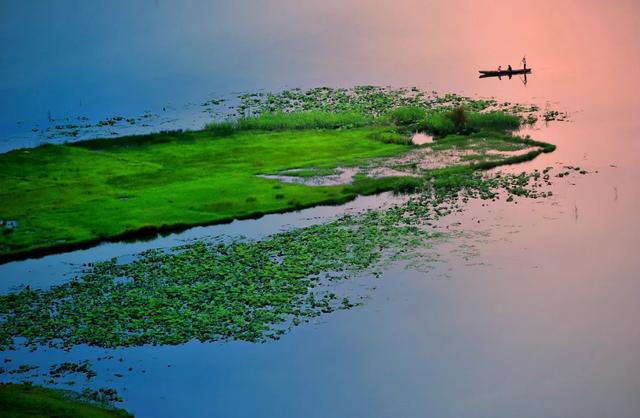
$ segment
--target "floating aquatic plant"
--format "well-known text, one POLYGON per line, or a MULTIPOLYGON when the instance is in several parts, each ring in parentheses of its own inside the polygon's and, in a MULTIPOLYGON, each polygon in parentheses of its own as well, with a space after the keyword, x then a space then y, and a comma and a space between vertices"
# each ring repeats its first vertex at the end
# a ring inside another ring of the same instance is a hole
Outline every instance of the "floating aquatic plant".
POLYGON ((330 284, 399 258, 411 258, 414 251, 446 236, 433 230, 433 223, 441 217, 462 210, 469 198, 498 199, 501 192, 534 198, 547 195, 541 188, 543 181, 539 172, 532 174, 481 176, 468 167, 453 167, 426 176, 421 191, 405 203, 388 209, 343 216, 328 223, 282 232, 258 241, 234 240, 230 242, 201 240, 169 249, 155 249, 141 253, 131 262, 122 263, 114 259, 86 266, 82 274, 67 283, 44 290, 25 289, 0 296, 0 349, 15 347, 15 337, 23 337, 25 346, 45 345, 66 348, 79 344, 107 347, 137 346, 147 344, 180 344, 192 340, 206 341, 227 340, 262 341, 279 338, 289 328, 316 316, 356 305, 349 297, 336 294, 330 284))

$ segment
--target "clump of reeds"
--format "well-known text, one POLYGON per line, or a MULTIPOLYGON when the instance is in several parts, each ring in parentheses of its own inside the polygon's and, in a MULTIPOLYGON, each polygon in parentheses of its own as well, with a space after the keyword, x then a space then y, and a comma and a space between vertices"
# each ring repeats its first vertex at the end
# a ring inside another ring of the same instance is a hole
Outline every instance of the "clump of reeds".
POLYGON ((422 123, 422 129, 431 134, 440 137, 452 134, 466 134, 483 130, 500 131, 508 131, 518 129, 522 121, 518 116, 499 111, 483 113, 467 111, 462 105, 451 110, 444 112, 436 112, 428 115, 422 123))
POLYGON ((305 112, 286 113, 282 112, 267 113, 254 117, 244 117, 234 121, 230 121, 214 122, 207 125, 206 128, 221 134, 244 130, 284 130, 307 129, 329 129, 359 127, 368 125, 373 122, 373 118, 354 112, 334 112, 309 111, 305 112))

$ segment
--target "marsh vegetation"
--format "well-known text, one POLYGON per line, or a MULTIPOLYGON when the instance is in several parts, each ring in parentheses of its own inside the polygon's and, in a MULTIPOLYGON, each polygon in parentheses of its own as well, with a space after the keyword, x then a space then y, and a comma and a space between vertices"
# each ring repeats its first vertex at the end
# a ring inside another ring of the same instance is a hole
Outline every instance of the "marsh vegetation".
POLYGON ((230 242, 201 240, 166 250, 151 250, 138 255, 134 261, 122 263, 115 259, 87 266, 81 274, 65 284, 46 290, 27 289, 0 296, 0 349, 14 349, 15 337, 23 337, 25 346, 69 348, 81 344, 112 348, 153 344, 181 344, 195 339, 201 341, 227 340, 261 341, 278 338, 288 329, 315 316, 353 307, 358 302, 334 293, 329 285, 398 258, 419 259, 417 251, 445 238, 447 234, 434 229, 434 223, 443 216, 464 210, 464 202, 471 198, 490 200, 505 198, 511 202, 514 196, 533 198, 545 197, 544 185, 549 183, 549 178, 536 171, 531 174, 483 176, 469 166, 456 166, 429 171, 417 192, 404 204, 387 209, 343 216, 331 222, 276 234, 259 241, 234 240, 230 242))
MULTIPOLYGON (((100 139, 12 151, 0 156, 0 198, 6 203, 0 210, 0 219, 16 220, 17 228, 4 227, 0 236, 0 261, 93 245, 102 241, 141 237, 202 225, 325 204, 345 202, 360 194, 369 194, 387 190, 412 190, 418 182, 404 175, 376 178, 361 176, 350 184, 311 188, 301 184, 288 184, 258 176, 277 174, 294 169, 332 171, 339 167, 363 166, 376 159, 401 155, 416 147, 410 144, 410 134, 423 130, 438 136, 480 134, 496 143, 527 143, 507 133, 520 125, 521 116, 491 110, 498 103, 453 95, 429 96, 416 89, 393 90, 370 87, 357 87, 352 89, 328 89, 294 90, 273 94, 243 95, 240 99, 239 109, 253 108, 253 116, 211 123, 201 131, 179 131, 111 139, 100 139)), ((450 139, 432 147, 440 151, 444 144, 459 149, 467 142, 450 139)), ((499 158, 478 158, 497 162, 499 158)))
MULTIPOLYGON (((345 202, 358 196, 390 191, 407 195, 403 203, 388 208, 340 216, 321 224, 283 231, 255 241, 241 238, 201 239, 171 248, 152 249, 124 260, 115 258, 86 265, 70 281, 45 289, 22 288, 0 296, 0 349, 71 349, 79 344, 110 349, 148 345, 179 345, 195 340, 203 342, 234 340, 257 342, 278 339, 289 330, 313 318, 362 303, 358 295, 339 293, 334 285, 362 273, 378 274, 387 264, 401 261, 420 262, 423 250, 450 238, 451 232, 437 229, 438 219, 464 210, 469 198, 517 202, 517 198, 549 197, 550 172, 485 175, 482 170, 527 160, 555 149, 553 145, 513 134, 525 118, 492 101, 474 100, 455 95, 431 96, 417 90, 393 90, 370 87, 349 89, 291 90, 272 95, 241 95, 239 107, 254 115, 213 122, 200 131, 179 131, 109 139, 99 139, 13 151, 0 155, 0 196, 6 203, 0 211, 3 230, 0 239, 0 261, 91 245, 101 241, 148 236, 161 232, 313 206, 345 202), (328 185, 306 185, 306 180, 335 176, 348 168, 354 174, 345 182, 328 185), (434 135, 435 141, 419 145, 410 143, 415 131, 434 135), (295 177, 297 182, 280 182, 281 175, 295 177)), ((69 373, 96 376, 86 361, 52 366, 46 384, 56 384, 69 373)), ((24 364, 14 371, 28 378, 39 374, 24 364)), ((94 397, 112 396, 114 402, 121 398, 107 388, 94 397)))
POLYGON ((133 416, 122 409, 113 408, 98 397, 91 398, 69 391, 53 390, 27 384, 0 384, 0 408, 3 417, 11 418, 42 417, 94 418, 126 418, 133 416))

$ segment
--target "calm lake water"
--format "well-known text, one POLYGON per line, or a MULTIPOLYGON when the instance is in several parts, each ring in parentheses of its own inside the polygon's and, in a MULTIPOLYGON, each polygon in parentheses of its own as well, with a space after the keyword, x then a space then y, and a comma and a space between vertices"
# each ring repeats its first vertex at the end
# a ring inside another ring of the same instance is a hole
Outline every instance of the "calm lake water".
MULTIPOLYGON (((569 112, 571 122, 540 123, 531 136, 557 144, 557 151, 508 170, 580 165, 591 174, 554 182, 552 199, 514 204, 472 202, 466 212, 446 219, 466 236, 434 248, 440 258, 423 271, 393 265, 381 278, 362 277, 341 285, 369 296, 363 307, 325 316, 313 324, 299 327, 279 341, 265 344, 224 343, 108 350, 77 347, 69 353, 50 351, 0 353, 19 363, 47 364, 112 354, 125 360, 93 362, 99 374, 92 385, 116 387, 126 400, 122 405, 140 417, 587 417, 634 418, 640 416, 640 273, 637 258, 640 239, 639 82, 634 73, 640 63, 640 3, 634 1, 436 2, 418 1, 370 2, 350 0, 300 1, 156 2, 0 1, 0 146, 2 150, 40 144, 64 118, 94 122, 116 116, 153 114, 148 125, 90 131, 105 135, 173 128, 198 128, 213 116, 202 109, 202 102, 239 91, 362 84, 407 86, 529 103, 569 112), (525 87, 520 78, 478 80, 477 70, 517 64, 524 53, 533 71, 525 87)), ((0 266, 1 290, 26 282, 39 287, 66 280, 77 264, 212 234, 261 236, 284 228, 322 221, 346 208, 323 208, 206 228, 199 228, 146 243, 107 244, 92 249, 0 266)), ((360 199, 347 207, 376 207, 390 196, 360 199)))

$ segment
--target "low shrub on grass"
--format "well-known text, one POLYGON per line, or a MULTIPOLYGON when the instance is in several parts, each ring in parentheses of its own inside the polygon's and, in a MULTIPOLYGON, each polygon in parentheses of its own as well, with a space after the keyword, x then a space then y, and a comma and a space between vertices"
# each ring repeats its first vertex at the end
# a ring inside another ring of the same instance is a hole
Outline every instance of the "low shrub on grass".
POLYGON ((385 143, 402 144, 400 145, 408 144, 412 141, 409 135, 399 133, 393 127, 388 129, 382 130, 372 133, 369 137, 378 141, 385 143))

